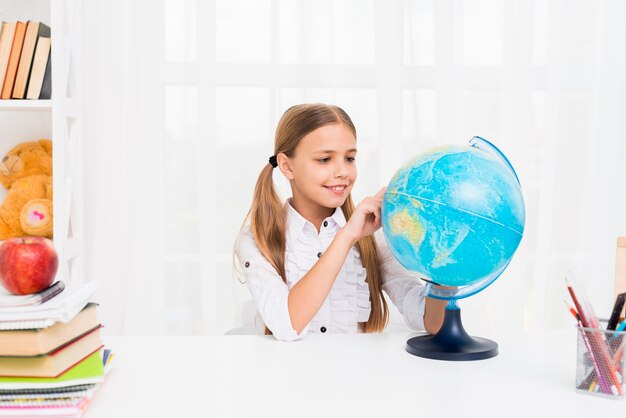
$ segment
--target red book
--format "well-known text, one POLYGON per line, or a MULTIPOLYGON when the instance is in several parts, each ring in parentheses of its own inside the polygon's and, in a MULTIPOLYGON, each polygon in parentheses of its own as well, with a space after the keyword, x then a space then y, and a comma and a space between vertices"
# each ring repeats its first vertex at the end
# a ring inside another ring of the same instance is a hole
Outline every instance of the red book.
POLYGON ((13 86, 15 83, 15 77, 17 74, 17 67, 20 61, 20 57, 22 54, 22 46, 24 43, 24 37, 26 34, 26 23, 22 22, 17 22, 15 28, 15 35, 13 38, 13 45, 11 48, 11 54, 9 58, 9 64, 7 67, 7 74, 4 79, 4 84, 2 87, 2 99, 10 99, 13 92, 13 86))
POLYGON ((2 22, 2 29, 0 35, 0 95, 6 74, 6 73, 10 55, 16 27, 16 22, 2 22))
POLYGON ((19 63, 27 25, 23 22, 17 22, 8 64, 5 78, 2 90, 1 99, 10 99, 11 97, 19 63))

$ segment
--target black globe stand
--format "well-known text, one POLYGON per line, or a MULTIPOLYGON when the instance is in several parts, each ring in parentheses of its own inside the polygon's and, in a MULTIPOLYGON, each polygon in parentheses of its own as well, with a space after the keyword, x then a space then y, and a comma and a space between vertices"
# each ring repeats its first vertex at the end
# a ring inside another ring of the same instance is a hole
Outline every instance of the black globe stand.
POLYGON ((440 360, 457 361, 465 361, 480 360, 495 357, 498 353, 498 344, 491 340, 483 338, 469 336, 464 329, 461 320, 460 309, 456 303, 456 300, 450 300, 445 310, 445 314, 444 321, 441 328, 436 334, 416 337, 412 338, 407 341, 406 350, 411 354, 421 357, 440 360))

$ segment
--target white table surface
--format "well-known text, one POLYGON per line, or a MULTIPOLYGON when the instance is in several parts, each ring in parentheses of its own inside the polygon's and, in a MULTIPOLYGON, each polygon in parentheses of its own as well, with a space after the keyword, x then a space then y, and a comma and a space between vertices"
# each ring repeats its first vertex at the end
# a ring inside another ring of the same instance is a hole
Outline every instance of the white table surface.
POLYGON ((498 339, 500 354, 492 359, 468 362, 450 362, 425 359, 409 355, 404 348, 407 339, 418 334, 412 333, 358 334, 352 335, 311 334, 301 341, 285 343, 268 336, 107 337, 104 341, 116 354, 114 367, 94 396, 84 417, 140 417, 162 416, 185 417, 205 416, 220 417, 388 417, 399 416, 448 417, 591 417, 606 418, 626 416, 626 400, 612 400, 581 394, 574 389, 576 345, 576 329, 518 334, 498 339))

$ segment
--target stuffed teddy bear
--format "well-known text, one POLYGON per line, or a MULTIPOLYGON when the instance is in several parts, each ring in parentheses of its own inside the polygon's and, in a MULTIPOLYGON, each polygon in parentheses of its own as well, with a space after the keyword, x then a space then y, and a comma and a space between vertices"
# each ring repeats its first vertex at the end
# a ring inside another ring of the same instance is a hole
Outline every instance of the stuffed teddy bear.
POLYGON ((0 241, 11 237, 34 236, 41 236, 52 238, 53 229, 52 198, 52 141, 45 139, 22 143, 17 145, 6 154, 0 163, 0 180, 7 190, 4 200, 0 205, 0 241))

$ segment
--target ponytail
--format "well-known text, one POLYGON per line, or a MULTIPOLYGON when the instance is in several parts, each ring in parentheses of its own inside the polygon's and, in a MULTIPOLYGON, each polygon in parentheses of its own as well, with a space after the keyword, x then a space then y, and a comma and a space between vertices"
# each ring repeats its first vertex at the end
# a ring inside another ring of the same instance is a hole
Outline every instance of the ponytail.
POLYGON ((285 283, 286 279, 284 264, 286 247, 286 214, 284 210, 283 205, 275 189, 272 176, 273 170, 272 165, 268 163, 261 172, 256 183, 253 202, 250 211, 250 227, 255 241, 261 253, 272 265, 276 270, 285 283))

